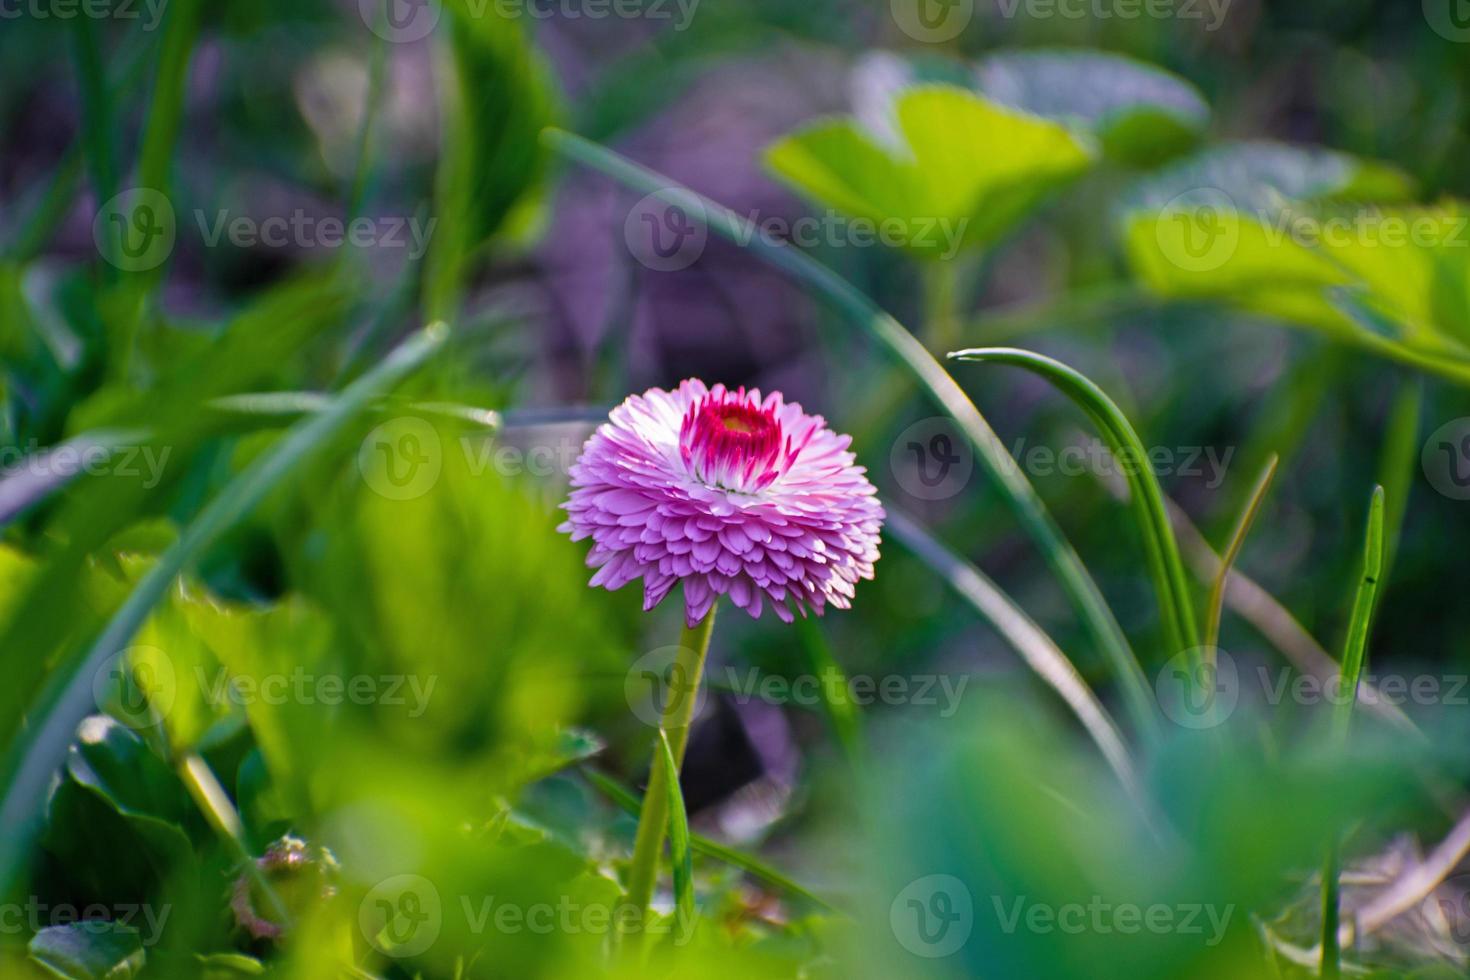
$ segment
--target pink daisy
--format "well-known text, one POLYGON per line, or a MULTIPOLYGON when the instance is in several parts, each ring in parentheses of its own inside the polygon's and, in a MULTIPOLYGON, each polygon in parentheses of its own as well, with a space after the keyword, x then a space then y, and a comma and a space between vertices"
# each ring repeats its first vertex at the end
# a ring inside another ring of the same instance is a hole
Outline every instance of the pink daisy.
POLYGON ((884 510, 849 447, 851 439, 831 432, 822 417, 809 415, 777 393, 728 389, 689 379, 672 392, 656 388, 628 398, 592 436, 570 472, 573 489, 565 505, 570 518, 559 527, 574 539, 593 538, 587 565, 598 569, 590 584, 614 590, 637 578, 643 579, 646 610, 656 605, 682 580, 687 625, 697 626, 721 594, 757 618, 767 597, 780 618, 792 622, 793 610, 822 612, 827 604, 847 609, 859 579, 872 579, 884 510))

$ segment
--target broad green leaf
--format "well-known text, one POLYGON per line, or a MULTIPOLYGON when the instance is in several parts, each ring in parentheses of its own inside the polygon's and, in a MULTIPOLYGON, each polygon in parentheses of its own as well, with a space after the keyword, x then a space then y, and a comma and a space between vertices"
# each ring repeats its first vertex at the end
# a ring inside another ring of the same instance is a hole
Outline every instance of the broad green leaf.
POLYGON ((1391 171, 1337 154, 1266 144, 1242 144, 1207 153, 1141 185, 1123 207, 1124 241, 1135 272, 1150 290, 1170 298, 1215 300, 1243 311, 1318 329, 1338 339, 1464 381, 1470 378, 1470 217, 1470 211, 1458 201, 1419 207, 1397 203, 1410 190, 1405 178, 1391 171), (1373 205, 1354 203, 1366 199, 1387 202, 1373 205))
POLYGON ((1156 162, 1188 147, 1209 123, 1210 110, 1200 93, 1189 82, 1163 69, 1116 54, 1082 50, 1029 50, 997 53, 983 60, 974 68, 979 90, 994 101, 1044 117, 1077 125, 1097 136, 1110 156, 1137 163, 1156 162))
POLYGON ((817 203, 879 224, 888 223, 909 250, 923 257, 951 257, 958 248, 990 245, 1013 227, 1051 191, 1081 175, 1094 161, 1094 148, 1061 125, 1009 109, 958 87, 931 84, 904 91, 895 98, 893 140, 885 140, 852 117, 821 121, 786 137, 767 149, 766 162, 777 175, 817 203))
POLYGON ((28 948, 32 959, 53 974, 66 980, 124 980, 139 975, 146 961, 146 956, 139 934, 134 930, 108 922, 96 921, 43 928, 31 941, 28 948))

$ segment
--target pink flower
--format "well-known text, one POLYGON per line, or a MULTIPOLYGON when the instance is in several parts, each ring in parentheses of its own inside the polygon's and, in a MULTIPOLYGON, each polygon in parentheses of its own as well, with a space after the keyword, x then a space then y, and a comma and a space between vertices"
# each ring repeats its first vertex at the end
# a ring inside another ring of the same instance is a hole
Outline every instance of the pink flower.
POLYGON ((656 388, 628 398, 592 436, 571 471, 573 491, 564 505, 570 518, 559 527, 574 539, 593 538, 587 565, 598 569, 590 584, 615 589, 641 577, 647 610, 653 608, 682 580, 687 625, 696 626, 722 594, 757 618, 767 597, 781 619, 792 622, 793 610, 822 612, 827 604, 847 609, 859 579, 872 579, 884 513, 864 472, 848 449, 851 439, 831 432, 822 417, 808 415, 777 393, 728 389, 689 379, 672 392, 656 388))

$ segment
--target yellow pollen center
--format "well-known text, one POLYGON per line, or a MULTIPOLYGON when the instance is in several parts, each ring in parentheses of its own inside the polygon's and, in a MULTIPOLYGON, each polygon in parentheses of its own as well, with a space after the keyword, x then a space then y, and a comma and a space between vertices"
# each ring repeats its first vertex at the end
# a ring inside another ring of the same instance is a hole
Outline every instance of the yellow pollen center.
POLYGON ((726 430, 742 433, 750 433, 754 431, 745 421, 737 417, 728 416, 721 419, 726 430))

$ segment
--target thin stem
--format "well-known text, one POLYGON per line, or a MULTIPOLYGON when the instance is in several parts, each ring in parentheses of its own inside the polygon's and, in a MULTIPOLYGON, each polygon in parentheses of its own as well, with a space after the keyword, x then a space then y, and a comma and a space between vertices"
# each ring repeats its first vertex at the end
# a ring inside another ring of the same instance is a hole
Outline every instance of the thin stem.
POLYGON ((927 262, 922 266, 925 300, 924 312, 930 349, 937 351, 952 350, 961 341, 957 306, 958 288, 958 269, 954 259, 942 259, 927 262))
MULTIPOLYGON (((713 606, 700 624, 682 630, 677 654, 668 681, 661 726, 667 737, 677 772, 681 770, 715 618, 713 606)), ((659 859, 669 818, 669 787, 665 767, 658 765, 656 754, 640 813, 626 901, 637 909, 636 936, 644 935, 658 870, 659 859)))
POLYGON ((1207 606, 1204 639, 1206 657, 1213 661, 1218 642, 1227 580, 1273 480, 1280 458, 1273 453, 1256 484, 1232 534, 1211 585, 1209 601, 1207 606))
MULTIPOLYGON (((1355 594, 1339 679, 1339 706, 1334 716, 1333 737, 1340 747, 1346 743, 1351 718, 1366 658, 1367 639, 1383 566, 1384 540, 1384 490, 1380 485, 1373 492, 1367 523, 1362 573, 1355 594)), ((1321 977, 1336 978, 1341 975, 1340 919, 1339 906, 1340 838, 1334 829, 1329 839, 1323 868, 1322 907, 1321 977)))
POLYGON ((289 913, 284 903, 269 882, 245 843, 242 822, 228 795, 205 760, 197 754, 191 753, 183 758, 177 768, 178 775, 212 827, 226 843, 231 846, 255 889, 269 904, 276 923, 285 928, 289 926, 289 913))

